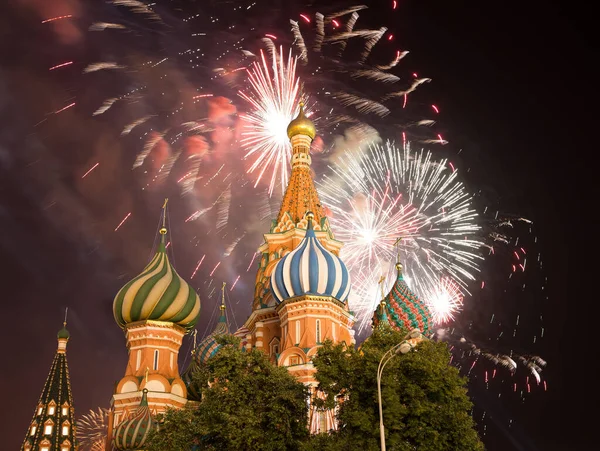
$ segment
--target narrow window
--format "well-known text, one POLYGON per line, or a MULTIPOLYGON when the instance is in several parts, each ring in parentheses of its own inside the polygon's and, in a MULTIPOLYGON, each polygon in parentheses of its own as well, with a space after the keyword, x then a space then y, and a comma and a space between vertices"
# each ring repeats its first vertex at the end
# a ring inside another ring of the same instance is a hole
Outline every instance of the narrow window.
POLYGON ((296 341, 295 339, 295 344, 299 344, 300 342, 300 320, 296 320, 295 323, 296 327, 295 328, 295 335, 296 341))
POLYGON ((283 336, 284 342, 284 344, 287 337, 287 323, 284 327, 284 332, 283 336))
POLYGON ((69 435, 69 426, 67 425, 63 425, 62 428, 62 435, 65 436, 69 435))
POLYGON ((33 425, 31 428, 31 430, 30 435, 33 436, 35 435, 37 429, 37 425, 33 425))
POLYGON ((136 365, 136 369, 137 371, 140 367, 141 363, 141 357, 142 355, 141 350, 138 350, 137 353, 136 365))
POLYGON ((68 451, 70 450, 70 446, 68 445, 62 445, 61 447, 61 451, 68 451))
POLYGON ((52 430, 53 426, 50 424, 46 424, 44 428, 44 433, 45 435, 49 435, 52 434, 52 430))
POLYGON ((50 451, 50 450, 49 446, 43 445, 40 447, 40 451, 50 451))
POLYGON ((174 358, 174 354, 172 351, 170 354, 170 368, 173 369, 174 358))
POLYGON ((67 416, 68 414, 68 406, 64 405, 61 410, 61 415, 63 416, 67 416))
POLYGON ((158 366, 159 352, 160 351, 156 350, 154 352, 154 357, 153 368, 154 370, 158 370, 158 366))
POLYGON ((37 415, 41 415, 43 411, 43 406, 39 406, 38 408, 37 415))
POLYGON ((316 341, 317 343, 321 343, 321 323, 319 319, 317 319, 316 322, 316 341))
POLYGON ((325 412, 319 412, 319 432, 325 432, 327 431, 327 427, 326 414, 325 412))
POLYGON ((54 415, 55 411, 55 406, 51 405, 48 408, 48 415, 54 415))

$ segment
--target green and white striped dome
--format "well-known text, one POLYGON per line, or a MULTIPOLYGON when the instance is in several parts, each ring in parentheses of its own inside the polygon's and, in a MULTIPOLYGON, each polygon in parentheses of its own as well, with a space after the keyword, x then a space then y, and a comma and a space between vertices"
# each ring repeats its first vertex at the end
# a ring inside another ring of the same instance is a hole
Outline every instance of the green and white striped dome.
POLYGON ((125 328, 128 324, 140 321, 149 320, 171 322, 190 330, 194 327, 198 319, 200 311, 200 300, 197 294, 187 282, 179 276, 169 261, 163 239, 159 245, 157 252, 152 260, 145 268, 142 273, 129 282, 119 291, 114 300, 113 311, 116 322, 121 328, 125 328))

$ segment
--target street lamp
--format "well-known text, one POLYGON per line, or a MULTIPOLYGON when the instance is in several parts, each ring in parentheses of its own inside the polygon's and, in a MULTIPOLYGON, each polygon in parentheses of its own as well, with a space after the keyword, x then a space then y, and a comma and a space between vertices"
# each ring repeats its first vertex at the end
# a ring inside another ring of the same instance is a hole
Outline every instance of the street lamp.
POLYGON ((381 388, 381 378, 384 367, 393 357, 399 353, 404 354, 408 353, 415 346, 408 340, 413 339, 417 339, 421 338, 421 333, 418 329, 414 329, 406 335, 402 341, 391 348, 383 355, 379 363, 377 374, 378 401, 379 407, 380 429, 380 435, 381 451, 385 451, 386 450, 383 418, 381 388))

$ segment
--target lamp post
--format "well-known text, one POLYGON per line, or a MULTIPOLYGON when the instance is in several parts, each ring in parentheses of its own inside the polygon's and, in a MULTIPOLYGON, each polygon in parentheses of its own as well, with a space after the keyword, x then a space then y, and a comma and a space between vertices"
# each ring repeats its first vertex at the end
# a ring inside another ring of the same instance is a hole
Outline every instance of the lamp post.
POLYGON ((380 437, 381 451, 385 451, 386 449, 384 428, 382 407, 381 384, 381 376, 386 364, 399 352, 403 355, 407 353, 413 348, 413 344, 406 340, 413 339, 421 337, 421 333, 418 329, 414 329, 406 335, 402 341, 389 349, 382 357, 379 363, 377 373, 378 402, 380 423, 380 437))

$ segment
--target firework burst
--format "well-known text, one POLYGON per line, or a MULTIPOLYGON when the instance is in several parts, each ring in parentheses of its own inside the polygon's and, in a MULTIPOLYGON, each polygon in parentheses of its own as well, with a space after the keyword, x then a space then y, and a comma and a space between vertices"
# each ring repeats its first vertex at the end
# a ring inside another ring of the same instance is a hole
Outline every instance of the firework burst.
POLYGON ((107 423, 109 410, 100 407, 96 410, 92 409, 88 413, 81 416, 77 422, 77 437, 83 450, 88 451, 104 451, 107 431, 107 423))
POLYGON ((288 176, 288 165, 291 154, 291 147, 286 131, 287 126, 293 118, 298 109, 299 85, 299 80, 296 74, 296 61, 290 50, 287 59, 284 58, 283 50, 280 46, 279 55, 273 53, 272 58, 271 70, 262 50, 260 63, 254 63, 251 68, 247 70, 248 75, 249 89, 240 91, 239 95, 250 104, 250 112, 241 116, 247 123, 244 127, 241 143, 247 150, 244 158, 255 158, 247 172, 259 171, 254 186, 256 187, 266 173, 270 179, 268 193, 272 194, 277 181, 284 190, 288 176))
POLYGON ((377 282, 381 275, 389 276, 393 270, 393 263, 398 257, 403 262, 406 277, 411 288, 429 304, 437 323, 448 321, 460 309, 463 295, 469 292, 469 284, 476 278, 482 258, 481 228, 477 221, 478 215, 472 204, 472 196, 460 180, 457 171, 451 169, 446 160, 435 160, 430 151, 413 152, 408 145, 398 149, 391 141, 383 145, 371 146, 363 152, 354 153, 347 151, 333 159, 329 173, 319 184, 323 202, 332 212, 331 222, 337 238, 347 244, 342 251, 342 256, 352 274, 354 295, 350 303, 359 316, 359 332, 367 325, 378 301, 377 282))

